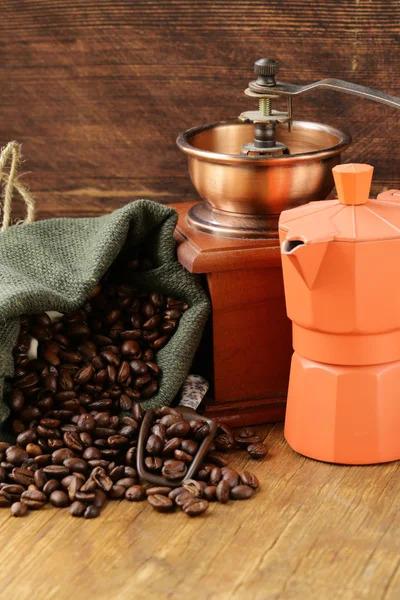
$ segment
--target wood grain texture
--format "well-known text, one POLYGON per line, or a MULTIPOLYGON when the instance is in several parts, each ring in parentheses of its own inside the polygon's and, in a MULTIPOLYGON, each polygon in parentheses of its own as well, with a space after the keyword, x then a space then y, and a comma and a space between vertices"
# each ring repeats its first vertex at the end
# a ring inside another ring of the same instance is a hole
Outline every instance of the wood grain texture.
POLYGON ((244 600, 396 600, 400 597, 400 532, 399 463, 367 467, 347 467, 324 464, 303 458, 290 450, 283 439, 282 424, 261 427, 270 450, 270 457, 261 463, 246 459, 246 452, 237 452, 232 463, 237 468, 254 470, 262 483, 262 490, 250 501, 231 503, 225 506, 213 504, 205 516, 192 520, 181 512, 171 515, 156 514, 146 503, 111 502, 98 519, 91 521, 74 520, 64 510, 56 510, 50 507, 21 519, 12 518, 6 509, 0 510, 2 598, 60 600, 94 598, 101 600, 141 599, 244 600))
POLYGON ((179 215, 176 231, 178 260, 191 272, 204 274, 212 305, 212 332, 203 336, 201 347, 197 354, 203 370, 212 355, 213 363, 210 372, 198 371, 211 382, 210 391, 211 402, 206 414, 236 425, 243 425, 272 422, 283 419, 287 392, 292 351, 292 326, 286 315, 283 281, 278 239, 258 240, 219 238, 191 229, 185 216, 193 203, 173 204, 179 215))
MULTIPOLYGON (((177 134, 188 127, 233 116, 252 107, 242 92, 250 78, 254 59, 268 54, 281 60, 281 78, 295 82, 309 82, 329 75, 372 86, 400 96, 399 0, 312 0, 255 0, 249 1, 201 0, 0 0, 0 144, 15 138, 24 144, 25 169, 32 172, 26 179, 38 199, 39 217, 104 213, 135 198, 148 197, 164 202, 195 197, 188 175, 186 161, 174 144, 177 134)), ((395 110, 326 91, 300 98, 294 103, 294 117, 322 121, 350 131, 355 141, 344 159, 376 164, 374 194, 385 188, 400 187, 398 115, 395 110)))

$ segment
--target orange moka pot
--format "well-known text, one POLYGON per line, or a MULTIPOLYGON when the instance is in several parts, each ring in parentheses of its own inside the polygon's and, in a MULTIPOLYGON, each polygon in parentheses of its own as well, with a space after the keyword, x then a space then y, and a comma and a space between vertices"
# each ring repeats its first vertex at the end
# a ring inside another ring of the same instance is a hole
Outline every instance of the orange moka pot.
POLYGON ((339 200, 313 202, 281 213, 279 225, 287 313, 293 324, 293 353, 287 403, 285 437, 294 450, 309 457, 329 462, 351 464, 370 464, 400 459, 400 192, 391 191, 380 195, 377 200, 368 200, 373 168, 359 163, 336 166, 333 170, 339 200))

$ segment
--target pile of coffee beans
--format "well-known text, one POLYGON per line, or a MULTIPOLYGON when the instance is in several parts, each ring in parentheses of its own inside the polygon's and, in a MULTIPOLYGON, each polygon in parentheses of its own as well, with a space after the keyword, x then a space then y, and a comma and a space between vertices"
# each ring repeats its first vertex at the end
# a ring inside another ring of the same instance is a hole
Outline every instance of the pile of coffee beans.
POLYGON ((13 423, 14 431, 18 434, 26 428, 26 424, 45 415, 64 421, 82 410, 131 410, 134 401, 151 398, 157 392, 160 369, 154 360, 156 352, 166 344, 175 331, 183 313, 188 307, 186 303, 157 293, 138 293, 131 283, 117 283, 108 272, 103 280, 93 291, 85 306, 53 322, 47 313, 23 317, 21 321, 21 332, 14 352, 15 366, 15 379, 14 386, 20 393, 12 398, 11 407, 18 418, 13 423), (38 340, 37 357, 31 360, 28 355, 32 347, 32 339, 38 340))
MULTIPOLYGON (((10 506, 13 516, 24 516, 28 510, 37 510, 48 502, 57 507, 69 506, 72 516, 96 517, 108 498, 113 499, 129 498, 129 489, 139 483, 136 467, 137 435, 144 412, 136 401, 131 410, 131 416, 112 415, 110 411, 82 410, 70 416, 58 415, 44 416, 26 423, 26 427, 17 437, 15 445, 0 441, 0 506, 10 506)), ((13 389, 13 398, 20 397, 18 388, 13 389)))
POLYGON ((228 466, 228 462, 223 453, 233 448, 235 444, 235 438, 243 439, 247 435, 252 441, 256 434, 252 428, 244 428, 237 431, 235 437, 229 427, 221 424, 219 434, 211 444, 205 457, 194 479, 185 479, 186 472, 198 451, 201 443, 209 435, 209 425, 202 419, 185 420, 179 411, 166 406, 156 411, 155 420, 146 443, 146 456, 144 462, 147 470, 163 476, 167 483, 183 479, 182 486, 172 489, 168 485, 153 487, 142 491, 153 508, 160 512, 169 512, 179 507, 191 517, 204 513, 209 508, 209 502, 215 500, 223 504, 227 503, 229 499, 240 500, 251 498, 259 485, 258 478, 247 470, 239 474, 228 466))
POLYGON ((163 347, 174 333, 187 306, 185 302, 155 293, 139 293, 132 284, 132 271, 142 271, 152 267, 148 259, 133 259, 116 262, 93 291, 82 308, 53 320, 46 312, 21 318, 21 330, 14 352, 15 372, 8 401, 11 409, 11 420, 16 439, 15 444, 0 441, 0 506, 9 506, 14 517, 22 516, 49 503, 57 507, 68 507, 72 517, 96 518, 107 500, 124 498, 130 501, 147 500, 156 510, 167 511, 178 505, 190 516, 201 514, 207 509, 209 501, 216 499, 223 504, 230 499, 249 499, 258 485, 257 477, 247 472, 239 474, 229 468, 223 453, 236 446, 245 447, 253 458, 266 456, 266 449, 252 428, 243 428, 234 434, 223 424, 194 480, 187 480, 180 488, 172 489, 174 482, 183 479, 200 443, 208 434, 208 425, 202 420, 184 421, 179 411, 169 407, 158 409, 146 447, 146 469, 165 475, 171 486, 146 488, 139 479, 136 467, 138 435, 144 414, 140 401, 150 398, 157 392, 160 373, 156 360, 157 350, 163 347))

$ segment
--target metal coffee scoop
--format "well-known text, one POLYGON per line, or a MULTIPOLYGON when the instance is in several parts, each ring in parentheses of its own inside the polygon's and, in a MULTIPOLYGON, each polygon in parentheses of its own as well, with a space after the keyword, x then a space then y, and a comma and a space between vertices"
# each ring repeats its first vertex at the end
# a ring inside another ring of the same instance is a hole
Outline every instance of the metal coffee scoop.
POLYGON ((170 480, 161 475, 155 474, 147 470, 144 463, 146 442, 156 413, 156 409, 151 409, 146 412, 139 431, 137 455, 137 470, 141 479, 158 486, 167 486, 173 488, 181 486, 184 480, 192 478, 198 469, 206 454, 210 445, 214 438, 218 427, 217 422, 197 413, 195 409, 199 406, 207 391, 209 386, 207 381, 199 375, 189 375, 182 387, 181 398, 179 405, 173 408, 182 414, 185 421, 197 420, 201 420, 205 422, 209 425, 209 434, 202 442, 198 451, 190 464, 188 471, 182 479, 176 480, 170 480))

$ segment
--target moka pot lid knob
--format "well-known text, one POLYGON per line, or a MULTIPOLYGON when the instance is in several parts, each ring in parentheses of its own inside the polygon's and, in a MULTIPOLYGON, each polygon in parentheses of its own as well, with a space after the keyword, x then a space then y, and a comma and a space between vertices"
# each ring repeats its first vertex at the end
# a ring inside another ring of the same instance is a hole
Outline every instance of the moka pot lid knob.
POLYGON ((352 164, 344 164, 336 166, 332 170, 334 178, 339 201, 345 205, 358 205, 365 204, 369 201, 371 182, 372 184, 373 166, 366 164, 362 164, 354 163, 352 164))

